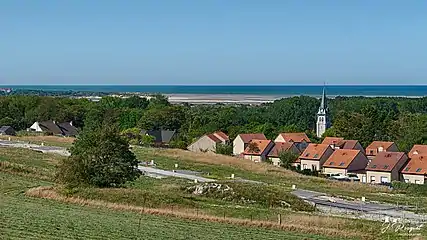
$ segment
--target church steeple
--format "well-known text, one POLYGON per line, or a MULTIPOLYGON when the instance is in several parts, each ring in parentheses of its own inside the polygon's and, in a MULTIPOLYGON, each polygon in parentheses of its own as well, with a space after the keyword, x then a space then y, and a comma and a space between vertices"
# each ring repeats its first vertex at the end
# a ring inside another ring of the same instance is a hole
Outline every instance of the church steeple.
POLYGON ((328 114, 329 110, 327 104, 327 99, 326 94, 325 87, 323 87, 323 92, 321 98, 321 102, 317 115, 316 134, 318 138, 322 137, 323 133, 327 130, 326 129, 330 127, 329 118, 328 114))

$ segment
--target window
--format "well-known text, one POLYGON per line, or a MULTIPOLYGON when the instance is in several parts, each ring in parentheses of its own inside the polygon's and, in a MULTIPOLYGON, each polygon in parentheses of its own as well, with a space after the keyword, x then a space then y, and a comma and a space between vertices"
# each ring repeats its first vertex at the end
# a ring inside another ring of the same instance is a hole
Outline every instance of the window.
POLYGON ((409 171, 410 168, 408 167, 406 167, 404 171, 409 171))
POLYGON ((381 183, 389 183, 388 177, 383 177, 383 175, 380 179, 381 183))
POLYGON ((374 151, 372 150, 370 150, 370 155, 374 155, 374 151))
POLYGON ((415 180, 415 184, 421 184, 421 181, 419 180, 415 180))
POLYGON ((373 167, 371 168, 376 168, 378 166, 375 164, 371 166, 373 167))
POLYGON ((388 169, 389 167, 389 165, 386 165, 382 168, 384 169, 388 169))
POLYGON ((312 171, 317 171, 317 166, 316 165, 312 165, 312 171))
POLYGON ((378 152, 383 152, 384 151, 383 147, 379 147, 378 150, 378 152))
POLYGON ((311 154, 309 153, 307 153, 306 152, 305 157, 307 157, 311 154))
POLYGON ((316 154, 315 153, 314 158, 316 158, 320 155, 316 154))
POLYGON ((404 179, 405 184, 406 183, 409 183, 410 182, 409 179, 404 179))
POLYGON ((421 168, 417 168, 416 171, 416 172, 420 172, 422 169, 421 168))
POLYGON ((366 176, 362 176, 362 182, 365 183, 366 183, 366 176))
POLYGON ((344 166, 344 164, 346 163, 342 162, 338 165, 340 166, 344 166))
POLYGON ((334 162, 330 162, 329 165, 334 165, 334 162))
POLYGON ((375 176, 371 176, 370 181, 372 183, 376 181, 375 176))
POLYGON ((307 169, 307 164, 303 164, 303 169, 307 169))

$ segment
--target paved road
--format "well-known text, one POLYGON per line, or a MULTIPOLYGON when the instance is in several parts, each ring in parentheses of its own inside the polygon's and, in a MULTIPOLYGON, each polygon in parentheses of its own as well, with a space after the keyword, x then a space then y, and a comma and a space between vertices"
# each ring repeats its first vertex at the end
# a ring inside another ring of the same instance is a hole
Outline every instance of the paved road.
POLYGON ((150 167, 140 166, 138 166, 138 169, 146 173, 159 175, 164 176, 168 176, 181 178, 193 180, 193 182, 196 178, 198 182, 213 182, 216 180, 198 176, 191 174, 180 173, 176 172, 163 170, 150 167))
POLYGON ((361 212, 365 214, 375 215, 379 216, 397 218, 402 218, 409 221, 418 222, 425 222, 427 218, 425 215, 416 214, 412 212, 406 210, 401 207, 394 205, 383 203, 374 203, 358 201, 353 201, 345 200, 340 198, 330 197, 323 193, 299 189, 292 192, 295 195, 310 202, 314 203, 317 205, 344 210, 345 211, 361 212))

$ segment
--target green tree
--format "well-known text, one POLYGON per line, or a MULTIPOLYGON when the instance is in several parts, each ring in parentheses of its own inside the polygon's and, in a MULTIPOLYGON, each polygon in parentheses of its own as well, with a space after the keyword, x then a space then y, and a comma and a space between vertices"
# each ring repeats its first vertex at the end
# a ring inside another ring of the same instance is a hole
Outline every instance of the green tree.
POLYGON ((214 151, 218 154, 226 155, 230 155, 230 157, 233 153, 233 145, 229 143, 224 144, 220 143, 218 144, 216 144, 216 148, 215 150, 217 151, 214 151))
POLYGON ((129 149, 129 144, 123 137, 118 134, 117 129, 105 126, 99 129, 84 131, 79 137, 71 148, 71 156, 63 160, 58 167, 57 179, 62 183, 70 186, 87 185, 102 187, 110 187, 119 186, 128 181, 132 181, 138 177, 140 173, 137 167, 138 162, 135 156, 129 149))
POLYGON ((285 168, 289 169, 291 168, 291 164, 295 162, 297 159, 298 157, 299 156, 291 151, 281 151, 279 154, 279 158, 281 162, 280 165, 285 168))

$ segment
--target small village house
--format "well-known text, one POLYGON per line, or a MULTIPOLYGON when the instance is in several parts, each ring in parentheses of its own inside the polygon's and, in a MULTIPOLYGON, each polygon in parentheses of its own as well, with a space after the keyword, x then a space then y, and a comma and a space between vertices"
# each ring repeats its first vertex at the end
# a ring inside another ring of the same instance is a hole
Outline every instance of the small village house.
POLYGON ((16 134, 15 130, 10 126, 2 126, 0 129, 0 135, 4 135, 15 136, 16 134))
POLYGON ((154 145, 160 147, 165 146, 167 146, 171 143, 170 142, 174 140, 176 136, 176 131, 174 130, 166 130, 160 129, 162 130, 142 130, 140 134, 152 136, 154 139, 154 145))
POLYGON ((374 140, 366 149, 366 155, 367 155, 369 159, 371 159, 379 153, 382 152, 398 152, 398 148, 396 144, 393 142, 375 141, 374 140))
POLYGON ((348 149, 336 149, 332 154, 325 162, 322 167, 324 174, 332 174, 347 175, 351 173, 358 174, 361 170, 363 171, 366 167, 368 163, 368 159, 360 150, 348 149))
POLYGON ((286 142, 276 142, 273 147, 269 152, 267 156, 270 161, 271 161, 273 165, 278 166, 280 165, 280 155, 282 152, 286 152, 289 151, 298 155, 302 154, 301 153, 299 149, 297 148, 295 143, 290 142, 284 143, 286 142))
POLYGON ((27 129, 27 131, 31 131, 50 134, 55 135, 70 136, 74 136, 78 135, 78 130, 75 126, 74 127, 72 122, 68 122, 58 123, 55 121, 50 120, 50 121, 37 122, 37 121, 27 129))
POLYGON ((211 134, 207 134, 203 136, 196 141, 189 145, 187 149, 193 152, 215 152, 217 144, 224 144, 228 143, 229 139, 229 138, 225 133, 221 132, 216 132, 211 134))
POLYGON ((267 140, 267 139, 264 134, 260 133, 257 133, 253 134, 240 134, 234 139, 233 144, 233 155, 238 156, 239 156, 244 152, 248 145, 250 141, 254 139, 263 140, 267 140))
POLYGON ((326 160, 330 157, 334 150, 328 145, 326 144, 309 144, 302 154, 300 156, 297 161, 300 162, 301 168, 302 170, 309 169, 313 171, 319 171, 326 160))
POLYGON ((419 156, 427 156, 427 145, 414 145, 411 150, 410 150, 408 154, 409 158, 411 158, 419 156))
POLYGON ((365 153, 365 150, 361 144, 356 140, 345 140, 344 138, 334 137, 325 137, 323 141, 322 140, 322 144, 327 144, 331 146, 331 148, 336 149, 350 149, 359 150, 363 153, 365 153))
POLYGON ((280 133, 276 138, 274 141, 275 142, 286 142, 295 143, 297 147, 300 151, 304 151, 304 150, 308 145, 311 141, 306 134, 306 133, 301 132, 299 133, 280 133))
POLYGON ((408 160, 408 156, 403 152, 386 152, 382 151, 377 154, 366 167, 366 181, 370 183, 380 184, 381 183, 389 183, 393 181, 399 181, 400 177, 399 177, 402 167, 406 164, 408 160))
POLYGON ((402 179, 407 183, 419 184, 423 184, 425 183, 425 179, 427 176, 427 156, 425 155, 414 155, 402 169, 401 171, 402 179))
POLYGON ((251 140, 243 153, 243 158, 246 159, 256 162, 258 162, 265 161, 268 153, 269 153, 274 144, 273 141, 269 140, 262 140, 255 139, 251 140))

